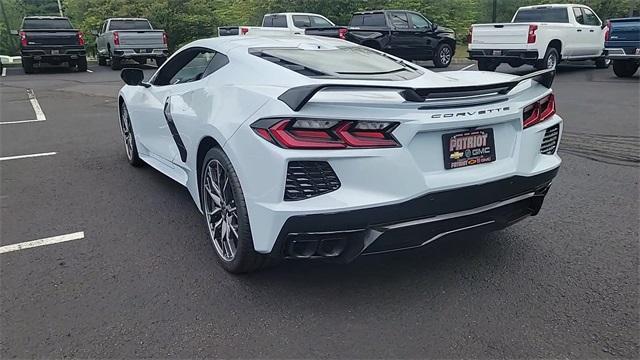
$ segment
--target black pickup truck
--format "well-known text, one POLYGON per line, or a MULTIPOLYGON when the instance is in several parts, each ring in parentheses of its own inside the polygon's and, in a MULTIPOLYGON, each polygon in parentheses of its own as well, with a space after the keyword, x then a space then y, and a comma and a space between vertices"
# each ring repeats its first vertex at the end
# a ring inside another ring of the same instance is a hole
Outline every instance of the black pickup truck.
POLYGON ((447 67, 451 62, 455 52, 456 44, 455 35, 453 30, 434 24, 419 13, 405 10, 380 10, 354 13, 349 23, 348 30, 344 36, 346 40, 386 52, 393 55, 409 60, 433 60, 436 67, 447 67))
POLYGON ((46 63, 56 65, 65 63, 70 67, 77 67, 78 71, 87 71, 87 63, 84 37, 81 32, 73 28, 68 18, 64 17, 38 16, 28 16, 23 19, 21 29, 18 34, 20 37, 22 64, 24 71, 28 74, 33 73, 35 67, 39 67, 40 63, 46 63))

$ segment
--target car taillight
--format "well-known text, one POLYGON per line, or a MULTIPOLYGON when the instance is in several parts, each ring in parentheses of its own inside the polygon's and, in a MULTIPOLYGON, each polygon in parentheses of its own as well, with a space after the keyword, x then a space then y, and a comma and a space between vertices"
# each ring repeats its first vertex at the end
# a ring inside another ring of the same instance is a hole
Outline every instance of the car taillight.
POLYGON ((245 27, 242 27, 240 30, 241 35, 246 35, 248 33, 249 29, 245 27))
POLYGON ((294 118, 290 119, 262 119, 251 125, 252 129, 262 138, 278 146, 289 149, 335 149, 358 148, 376 148, 399 147, 400 145, 391 133, 397 126, 398 122, 355 121, 347 120, 334 120, 294 118))
POLYGON ((538 26, 530 23, 528 33, 528 38, 527 43, 535 43, 536 41, 536 32, 538 28, 538 26))
POLYGON ((339 38, 341 39, 345 39, 346 35, 348 31, 349 30, 345 28, 341 28, 338 30, 339 38))
POLYGON ((610 40, 611 32, 611 24, 610 20, 607 20, 605 30, 605 41, 609 41, 610 40))
POLYGON ((82 46, 86 45, 85 44, 84 34, 81 32, 77 32, 77 39, 78 45, 82 46))
POLYGON ((555 98, 553 94, 551 94, 546 97, 524 108, 523 113, 523 128, 527 128, 534 125, 544 121, 548 119, 553 116, 556 112, 555 102, 555 98))
POLYGON ((23 46, 27 46, 28 44, 28 42, 26 32, 22 31, 18 34, 20 35, 21 45, 23 46))
POLYGON ((165 32, 163 32, 163 43, 164 45, 168 45, 168 34, 165 32))
POLYGON ((114 31, 113 34, 113 39, 114 45, 120 45, 119 33, 116 31, 114 31))
POLYGON ((468 30, 467 39, 467 43, 470 44, 472 43, 472 38, 473 40, 472 34, 473 28, 471 25, 468 30))

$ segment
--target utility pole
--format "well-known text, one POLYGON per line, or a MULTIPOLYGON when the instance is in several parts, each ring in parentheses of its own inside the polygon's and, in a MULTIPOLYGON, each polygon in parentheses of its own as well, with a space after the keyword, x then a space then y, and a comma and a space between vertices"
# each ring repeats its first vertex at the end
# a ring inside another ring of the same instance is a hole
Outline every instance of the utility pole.
POLYGON ((497 0, 493 0, 493 8, 492 17, 492 21, 494 24, 497 20, 497 0))
POLYGON ((64 16, 63 13, 61 2, 61 0, 57 0, 58 7, 60 16, 62 17, 64 16))

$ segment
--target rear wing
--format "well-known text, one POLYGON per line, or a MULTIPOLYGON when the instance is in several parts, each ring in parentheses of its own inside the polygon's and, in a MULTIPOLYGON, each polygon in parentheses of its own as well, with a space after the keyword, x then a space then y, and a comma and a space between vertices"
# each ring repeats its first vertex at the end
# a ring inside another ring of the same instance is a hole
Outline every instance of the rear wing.
POLYGON ((494 94, 497 95, 505 95, 521 83, 527 80, 532 80, 537 82, 547 88, 551 88, 555 75, 555 69, 545 69, 524 75, 507 82, 484 85, 438 88, 419 88, 354 84, 317 84, 301 86, 292 88, 286 91, 277 98, 283 102, 294 111, 300 111, 319 91, 330 88, 335 89, 356 89, 379 90, 395 90, 408 102, 424 102, 428 100, 442 99, 446 98, 451 99, 494 94))

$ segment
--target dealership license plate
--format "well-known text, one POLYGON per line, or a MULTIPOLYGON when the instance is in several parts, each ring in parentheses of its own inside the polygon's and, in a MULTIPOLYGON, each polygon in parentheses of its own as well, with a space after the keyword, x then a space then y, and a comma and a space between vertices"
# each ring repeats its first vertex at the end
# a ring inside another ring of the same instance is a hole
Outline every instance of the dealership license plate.
POLYGON ((500 50, 493 50, 493 54, 494 56, 498 56, 502 55, 502 51, 500 50))
POLYGON ((496 161, 493 129, 488 128, 486 129, 480 129, 476 130, 445 134, 442 135, 444 155, 444 165, 445 169, 451 169, 458 168, 496 161))
POLYGON ((53 55, 57 55, 59 54, 59 50, 51 50, 51 54, 53 55))

